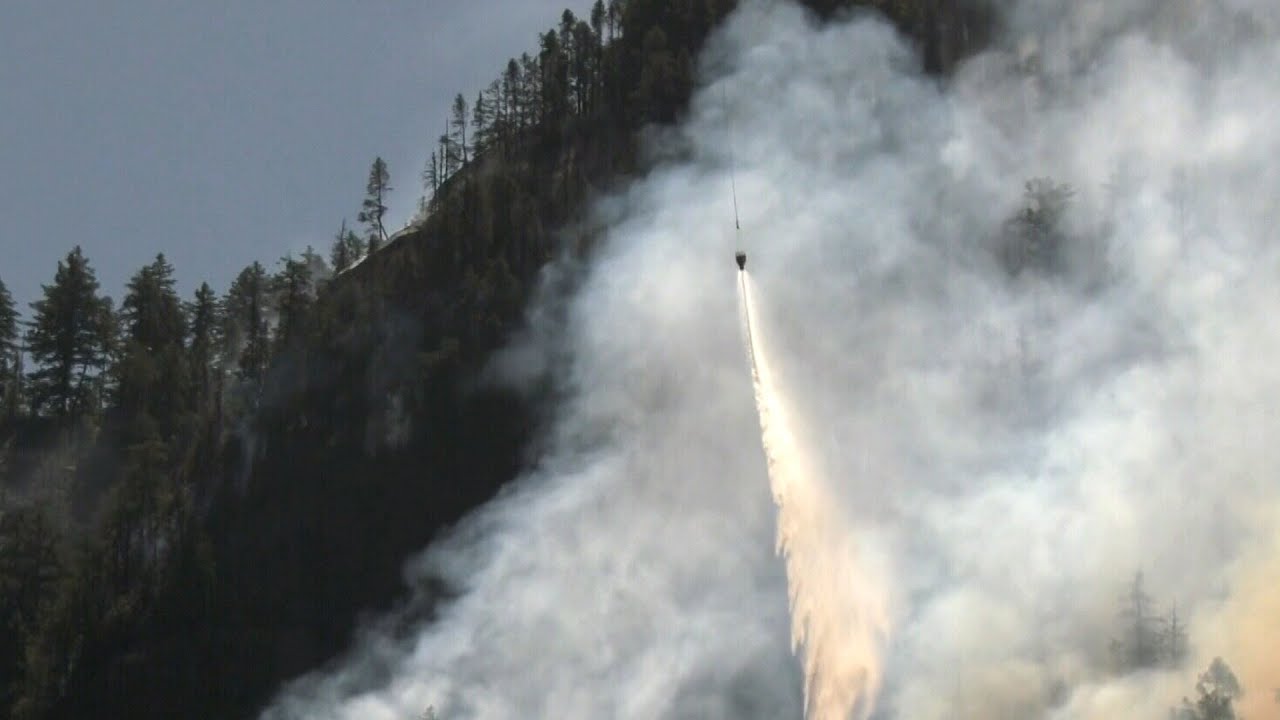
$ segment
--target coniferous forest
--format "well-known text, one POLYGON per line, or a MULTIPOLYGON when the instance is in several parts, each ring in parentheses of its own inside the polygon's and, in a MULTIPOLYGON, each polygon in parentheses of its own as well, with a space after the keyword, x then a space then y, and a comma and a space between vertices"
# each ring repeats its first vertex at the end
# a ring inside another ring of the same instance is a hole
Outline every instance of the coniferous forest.
MULTIPOLYGON (((528 464, 547 397, 484 383, 485 363, 520 327, 544 266, 560 254, 589 256, 598 233, 585 212, 589 202, 645 170, 645 129, 679 121, 695 86, 698 51, 735 4, 732 0, 597 0, 587 18, 566 11, 487 86, 457 95, 443 136, 423 138, 426 168, 392 168, 379 157, 371 162, 366 194, 335 214, 332 241, 300 255, 252 261, 227 288, 201 287, 188 298, 177 294, 174 268, 162 254, 133 274, 120 298, 99 287, 91 257, 70 246, 29 307, 20 307, 0 282, 0 718, 239 718, 252 716, 282 683, 330 660, 348 646, 361 616, 391 607, 403 591, 401 563, 448 526, 490 498, 528 464), (399 233, 383 224, 392 185, 424 188, 414 222, 399 233)), ((887 15, 915 44, 925 71, 943 75, 997 31, 986 3, 954 0, 808 0, 817 18, 865 4, 887 15)), ((1137 668, 1178 661, 1184 636, 1176 613, 1157 615, 1138 575, 1122 604, 1115 649, 1118 664, 1137 668)), ((1010 271, 1051 270, 1057 215, 1072 191, 1042 179, 1027 185, 1027 212, 1011 220, 1010 271)), ((1212 667, 1203 703, 1230 705, 1230 670, 1212 667)), ((1227 717, 1210 708, 1193 717, 1227 717)))

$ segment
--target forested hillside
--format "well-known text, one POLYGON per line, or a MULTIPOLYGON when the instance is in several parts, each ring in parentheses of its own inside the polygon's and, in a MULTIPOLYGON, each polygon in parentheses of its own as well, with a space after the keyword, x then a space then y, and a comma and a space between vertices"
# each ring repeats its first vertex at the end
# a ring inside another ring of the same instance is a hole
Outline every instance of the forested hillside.
MULTIPOLYGON (((385 195, 392 184, 417 185, 417 168, 390 168, 379 158, 370 169, 367 196, 346 222, 335 210, 336 235, 328 252, 251 263, 222 293, 206 285, 184 300, 175 292, 175 269, 161 256, 136 272, 118 302, 105 295, 80 248, 71 249, 30 309, 19 308, 0 285, 0 672, 0 718, 237 718, 251 715, 281 682, 323 663, 347 646, 361 613, 388 607, 402 590, 400 564, 441 530, 486 500, 519 472, 538 429, 539 398, 480 383, 487 358, 519 327, 542 268, 560 252, 587 254, 600 230, 583 223, 589 201, 642 171, 641 128, 678 121, 692 93, 700 47, 735 4, 730 0, 609 0, 581 19, 566 11, 530 50, 510 60, 490 86, 458 95, 446 135, 422 140, 428 160, 419 217, 411 227, 388 238, 385 195)), ((956 0, 887 0, 874 4, 915 40, 927 70, 942 73, 994 32, 985 6, 956 0)), ((812 9, 827 16, 855 3, 811 0, 812 9)), ((74 238, 43 238, 43 242, 74 244, 74 238)))

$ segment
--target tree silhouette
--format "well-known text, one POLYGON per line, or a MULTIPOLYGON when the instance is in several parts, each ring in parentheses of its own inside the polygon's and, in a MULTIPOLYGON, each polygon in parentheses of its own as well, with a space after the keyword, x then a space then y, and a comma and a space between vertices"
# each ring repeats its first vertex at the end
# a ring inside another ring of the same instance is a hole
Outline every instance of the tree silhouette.
POLYGON ((93 400, 92 383, 98 373, 106 367, 113 340, 114 324, 109 300, 98 295, 98 283, 93 270, 78 245, 63 261, 59 261, 53 284, 43 286, 43 297, 31 305, 34 315, 27 337, 28 349, 36 368, 29 377, 32 406, 38 411, 48 411, 58 417, 74 417, 86 411, 93 400))
POLYGON ((12 297, 4 283, 0 279, 0 404, 6 411, 7 415, 12 416, 16 409, 19 385, 18 376, 18 317, 12 297))
POLYGON ((385 203, 387 194, 393 189, 389 184, 390 178, 386 164, 381 157, 376 157, 371 167, 366 188, 366 197, 362 204, 362 209, 358 216, 358 220, 367 225, 368 250, 370 254, 375 253, 387 237, 383 222, 387 207, 385 203))
POLYGON ((1236 716, 1233 707, 1233 702, 1243 696, 1243 690, 1233 672, 1221 658, 1215 657, 1206 671, 1201 674, 1196 685, 1198 696, 1194 703, 1184 697, 1182 709, 1178 714, 1178 720, 1235 720, 1236 716))

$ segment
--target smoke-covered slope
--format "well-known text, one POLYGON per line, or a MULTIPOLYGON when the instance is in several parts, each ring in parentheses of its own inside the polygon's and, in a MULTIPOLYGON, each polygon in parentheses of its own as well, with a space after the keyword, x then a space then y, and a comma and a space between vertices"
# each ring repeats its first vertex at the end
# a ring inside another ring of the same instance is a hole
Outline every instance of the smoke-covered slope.
MULTIPOLYGON (((606 29, 565 21, 520 60, 502 124, 490 117, 484 153, 471 137, 471 156, 438 188, 426 221, 294 306, 288 332, 267 330, 286 273, 324 264, 313 254, 273 278, 255 262, 228 291, 221 309, 208 288, 203 346, 178 329, 163 363, 169 382, 135 382, 151 368, 146 349, 130 348, 93 382, 102 414, 85 413, 75 433, 32 409, 29 432, 19 433, 5 481, 41 473, 76 495, 78 518, 36 503, 4 516, 3 540, 24 535, 29 545, 5 545, 0 580, 21 586, 21 603, 5 603, 0 704, 19 717, 239 717, 261 706, 279 682, 320 665, 351 644, 352 632, 404 596, 403 561, 527 469, 562 453, 566 435, 585 447, 604 440, 606 427, 591 421, 575 434, 559 426, 559 399, 576 394, 577 362, 563 333, 578 322, 566 291, 595 276, 578 265, 614 252, 602 229, 637 220, 623 182, 638 171, 703 152, 670 128, 686 115, 703 42, 735 2, 631 0, 606 29), (519 342, 496 371, 490 357, 528 317, 533 341, 519 342), (110 388, 124 376, 145 389, 141 404, 110 388), (176 392, 185 398, 181 413, 165 397, 176 392)), ((985 16, 966 3, 874 2, 904 28, 927 69, 945 70, 986 35, 985 16)), ((763 676, 795 679, 791 663, 750 658, 719 681, 732 684, 737 714, 792 706, 783 684, 755 682, 763 676)), ((402 625, 429 615, 457 588, 410 573, 416 598, 402 625)), ((766 585, 781 577, 765 561, 769 550, 743 543, 766 585)), ((829 20, 856 2, 809 2, 829 20)), ((692 564, 685 594, 696 595, 702 580, 692 564)), ((174 271, 159 258, 150 271, 159 279, 174 271)), ((663 382, 660 392, 682 394, 682 384, 663 382)), ((769 630, 755 638, 763 647, 779 639, 769 630)), ((707 67, 723 67, 722 54, 707 57, 707 67)), ((411 173, 396 168, 397 182, 407 186, 411 173)), ((628 378, 650 386, 641 367, 628 378)), ((766 603, 773 591, 748 588, 766 603)), ((658 627, 647 620, 636 630, 651 634, 658 627)), ((691 684, 688 702, 706 695, 691 684)))
POLYGON ((887 606, 888 641, 875 661, 883 676, 875 717, 1165 718, 1216 656, 1228 661, 1246 692, 1233 702, 1249 718, 1273 714, 1276 561, 1280 508, 1270 402, 1280 388, 1269 350, 1273 347, 1275 193, 1277 9, 1267 2, 1010 3, 1005 41, 942 83, 923 74, 918 58, 888 26, 870 17, 818 27, 790 4, 747 3, 708 50, 709 75, 676 139, 679 154, 598 210, 610 228, 560 326, 518 342, 505 367, 514 374, 545 357, 568 359, 557 382, 564 394, 543 453, 519 484, 409 566, 412 583, 442 582, 458 595, 430 621, 411 608, 399 625, 372 631, 342 663, 288 687, 266 717, 394 718, 434 711, 442 718, 573 717, 798 717, 802 681, 789 647, 785 573, 773 551, 774 515, 736 317, 734 247, 748 249, 781 392, 835 517, 856 541, 861 578, 887 606), (1187 632, 1182 652, 1133 654, 1120 598, 1139 569, 1165 617, 1175 602, 1187 632), (733 155, 743 213, 741 237, 731 229, 729 156, 733 155))

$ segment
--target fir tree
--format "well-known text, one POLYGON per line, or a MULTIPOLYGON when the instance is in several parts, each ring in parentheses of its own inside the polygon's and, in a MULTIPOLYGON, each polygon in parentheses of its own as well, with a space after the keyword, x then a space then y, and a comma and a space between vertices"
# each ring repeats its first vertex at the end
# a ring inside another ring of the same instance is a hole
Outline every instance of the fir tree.
POLYGON ((1126 625, 1122 639, 1112 644, 1123 670, 1133 671, 1151 668, 1159 664, 1161 656, 1161 634, 1159 624, 1160 618, 1156 615, 1154 602, 1145 590, 1143 573, 1137 572, 1134 577, 1127 592, 1122 600, 1123 604, 1120 616, 1126 625))
POLYGON ((275 329, 274 344, 277 353, 284 348, 302 339, 308 315, 314 296, 314 288, 311 270, 308 262, 290 257, 282 258, 283 268, 273 281, 278 321, 275 329))
POLYGON ((18 358, 19 347, 18 342, 18 317, 13 299, 5 284, 0 279, 0 409, 4 410, 6 415, 11 417, 16 410, 19 387, 18 374, 19 363, 18 358))
POLYGON ((1236 676, 1221 658, 1214 658, 1208 669, 1199 677, 1196 687, 1198 696, 1195 702, 1184 699, 1183 706, 1177 716, 1178 720, 1235 720, 1236 716, 1232 703, 1243 695, 1243 691, 1236 676))
POLYGON ((190 401, 192 407, 202 411, 207 408, 212 398, 219 324, 219 304, 216 295, 207 283, 202 283, 195 293, 193 300, 187 306, 189 321, 188 364, 191 370, 190 401))
POLYGON ((268 279, 265 271, 260 263, 255 262, 240 273, 232 284, 224 301, 223 332, 223 356, 228 366, 235 365, 237 378, 249 382, 255 387, 261 387, 270 360, 268 310, 268 279))
POLYGON ((63 261, 59 261, 53 284, 43 286, 43 297, 32 304, 33 318, 27 337, 28 349, 36 369, 29 376, 31 405, 36 412, 48 412, 61 418, 78 416, 88 410, 93 400, 93 389, 97 374, 106 366, 112 345, 114 326, 109 299, 99 297, 95 274, 78 245, 63 261))
POLYGON ((463 95, 459 93, 455 97, 452 107, 452 132, 450 140, 455 153, 456 167, 460 168, 465 166, 469 161, 468 130, 468 105, 463 95))
POLYGON ((175 430, 186 409, 187 390, 185 341, 186 321, 182 304, 174 288, 173 267, 159 254, 154 262, 143 268, 129 281, 121 310, 123 329, 122 355, 115 369, 118 383, 116 391, 117 403, 135 431, 138 424, 155 425, 159 436, 167 440, 175 430))
POLYGON ((386 164, 381 157, 377 157, 371 167, 366 189, 366 197, 362 204, 362 209, 357 219, 367 225, 368 250, 370 254, 374 253, 387 238, 383 222, 387 208, 385 204, 387 195, 393 188, 389 185, 390 178, 386 164))

